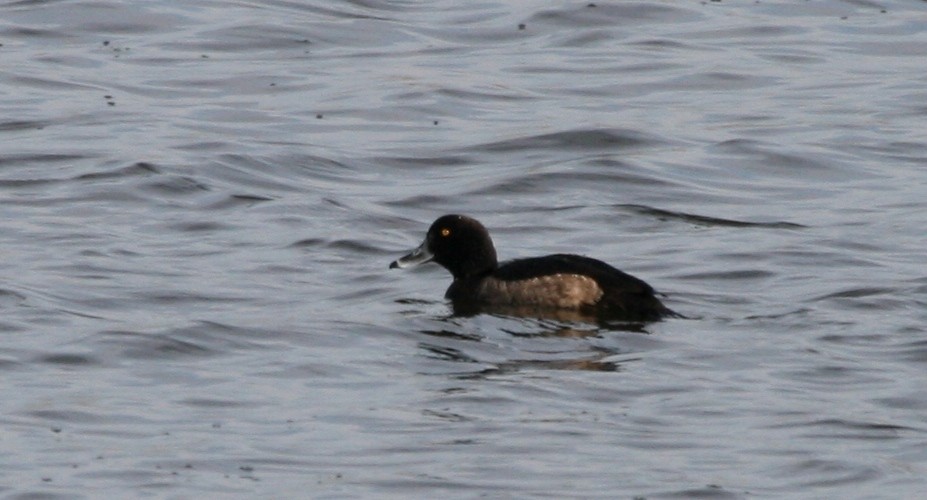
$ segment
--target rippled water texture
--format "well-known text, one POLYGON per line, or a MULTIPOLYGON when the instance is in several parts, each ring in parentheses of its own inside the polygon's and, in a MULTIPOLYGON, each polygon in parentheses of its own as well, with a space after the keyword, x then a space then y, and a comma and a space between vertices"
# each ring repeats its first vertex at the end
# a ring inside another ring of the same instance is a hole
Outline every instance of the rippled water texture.
POLYGON ((532 498, 755 498, 919 498, 927 473, 927 258, 927 3, 914 1, 696 2, 380 2, 22 1, 0 3, 0 426, 0 490, 5 498, 532 498), (451 279, 438 265, 391 272, 386 265, 419 242, 433 218, 454 211, 475 216, 490 228, 502 259, 569 251, 599 258, 645 279, 664 294, 667 305, 689 317, 640 326, 498 315, 454 316, 442 296, 451 279))

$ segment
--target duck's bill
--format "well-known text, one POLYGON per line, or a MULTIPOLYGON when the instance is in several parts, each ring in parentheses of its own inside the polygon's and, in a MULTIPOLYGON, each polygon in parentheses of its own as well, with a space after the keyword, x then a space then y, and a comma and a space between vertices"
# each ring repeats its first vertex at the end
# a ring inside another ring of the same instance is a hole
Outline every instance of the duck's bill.
POLYGON ((410 253, 392 262, 389 267, 390 269, 397 268, 406 268, 430 261, 433 257, 433 255, 427 247, 427 240, 410 253))

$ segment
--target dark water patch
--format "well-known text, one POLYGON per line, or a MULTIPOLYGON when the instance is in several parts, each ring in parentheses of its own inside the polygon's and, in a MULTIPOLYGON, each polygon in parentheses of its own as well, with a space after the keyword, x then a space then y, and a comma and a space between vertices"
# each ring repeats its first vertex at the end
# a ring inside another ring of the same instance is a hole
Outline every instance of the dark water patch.
POLYGON ((807 150, 800 153, 780 151, 781 147, 774 144, 748 139, 733 139, 719 143, 712 148, 717 150, 721 154, 736 156, 749 161, 740 161, 732 167, 749 171, 754 171, 791 177, 796 172, 800 172, 800 178, 806 182, 817 179, 845 182, 849 178, 859 178, 867 175, 861 172, 848 169, 848 165, 841 165, 836 159, 835 154, 825 154, 807 150))
POLYGON ((731 491, 720 485, 708 484, 703 487, 687 488, 676 491, 667 491, 651 493, 632 497, 636 500, 661 499, 665 498, 670 499, 738 499, 749 498, 753 496, 749 491, 737 492, 731 491))
POLYGON ((922 277, 914 278, 909 280, 913 287, 913 293, 917 295, 927 296, 927 275, 922 277))
MULTIPOLYGON (((354 302, 367 299, 377 299, 393 289, 386 287, 373 287, 368 285, 359 290, 351 292, 334 295, 331 299, 338 301, 345 301, 354 302)), ((352 280, 361 283, 369 283, 373 280, 369 277, 361 280, 352 280)))
MULTIPOLYGON (((6 354, 0 354, 0 370, 11 370, 25 366, 26 366, 17 359, 12 358, 6 354)), ((1 331, 8 331, 6 330, 0 330, 1 331)))
POLYGON ((325 246, 328 242, 328 240, 321 238, 305 238, 307 239, 302 239, 289 245, 290 248, 312 248, 325 246))
MULTIPOLYGON (((682 40, 676 40, 665 38, 648 38, 634 41, 629 44, 632 46, 637 46, 649 49, 668 50, 681 50, 689 47, 688 43, 682 40)), ((643 68, 655 68, 670 69, 670 67, 665 65, 653 66, 645 66, 640 67, 643 68)))
POLYGON ((221 295, 217 294, 213 295, 198 294, 193 292, 166 292, 154 290, 147 290, 134 293, 133 296, 144 303, 163 305, 188 305, 200 303, 205 304, 231 304, 248 302, 252 299, 247 297, 228 295, 221 295))
POLYGON ((205 192, 212 191, 213 187, 201 180, 192 177, 175 175, 165 176, 162 175, 142 184, 139 188, 143 191, 166 197, 173 198, 180 196, 196 195, 205 192))
POLYGON ((0 305, 13 305, 24 302, 26 300, 26 296, 19 292, 12 290, 4 288, 0 288, 0 305))
MULTIPOLYGON (((182 477, 179 473, 175 474, 160 470, 156 466, 150 470, 141 470, 131 467, 120 467, 111 465, 107 468, 91 469, 83 472, 79 475, 86 480, 90 480, 98 484, 106 484, 113 481, 126 482, 134 485, 136 492, 144 495, 163 491, 169 488, 176 487, 176 481, 182 477)), ((100 454, 95 459, 108 464, 116 458, 100 454)))
POLYGON ((414 208, 418 209, 430 207, 447 207, 449 203, 449 197, 430 194, 418 194, 404 197, 398 200, 388 200, 383 202, 383 204, 394 208, 414 208))
MULTIPOLYGON (((80 154, 60 153, 44 153, 14 154, 0 154, 0 167, 13 166, 20 167, 35 164, 44 165, 58 163, 70 163, 88 159, 89 156, 80 154)), ((48 178, 38 178, 42 180, 48 178)))
MULTIPOLYGON (((889 159, 916 162, 922 163, 927 156, 927 141, 923 142, 892 140, 880 142, 874 145, 866 144, 856 144, 852 146, 859 150, 877 154, 882 157, 889 159)), ((912 111, 912 115, 918 118, 922 118, 927 116, 927 104, 923 107, 912 111)), ((919 98, 924 100, 927 96, 923 96, 919 98)))
POLYGON ((506 102, 523 101, 534 101, 537 97, 524 95, 512 92, 502 92, 501 89, 491 92, 485 90, 479 91, 468 89, 457 89, 446 88, 437 90, 437 94, 443 96, 461 100, 466 103, 477 102, 484 103, 488 101, 497 100, 506 102))
POLYGON ((94 357, 86 354, 66 353, 59 353, 55 354, 50 354, 39 357, 37 361, 54 365, 67 366, 89 366, 98 365, 99 361, 94 357))
POLYGON ((831 459, 815 459, 797 461, 777 470, 769 471, 775 477, 782 477, 802 488, 824 488, 839 485, 856 485, 863 484, 876 479, 882 474, 875 465, 865 465, 847 460, 831 459))
POLYGON ((130 165, 110 170, 87 173, 76 176, 73 180, 116 180, 124 178, 162 174, 162 169, 155 164, 147 162, 137 162, 130 165))
POLYGON ((182 42, 172 42, 165 46, 182 51, 206 52, 220 54, 228 53, 240 56, 249 52, 297 50, 302 53, 309 49, 315 34, 314 30, 270 25, 249 24, 229 27, 211 31, 200 32, 195 39, 189 39, 182 42))
POLYGON ((853 346, 872 347, 884 344, 892 339, 888 334, 880 333, 872 333, 868 334, 856 333, 848 334, 827 334, 819 336, 818 340, 839 345, 853 346))
MULTIPOLYGON (((467 422, 476 421, 473 418, 457 413, 447 411, 433 410, 426 409, 422 411, 423 416, 436 418, 444 421, 455 422, 467 422)), ((473 442, 466 442, 466 443, 457 441, 455 444, 473 444, 473 442)))
POLYGON ((4 34, 8 37, 14 39, 18 38, 31 39, 39 39, 51 41, 58 41, 71 40, 75 37, 59 30, 34 28, 30 27, 12 25, 6 27, 2 30, 0 30, 0 34, 4 34))
MULTIPOLYGON (((605 28, 585 30, 581 33, 569 36, 560 41, 557 45, 561 47, 574 47, 578 48, 585 47, 593 47, 599 45, 606 45, 614 41, 615 35, 612 30, 605 28)), ((539 67, 535 69, 530 69, 520 68, 520 70, 528 72, 535 71, 539 73, 549 73, 554 74, 560 72, 560 68, 547 66, 549 67, 539 67)))
POLYGON ((78 424, 104 424, 137 423, 139 417, 122 414, 118 414, 103 412, 93 412, 77 410, 43 409, 26 412, 30 417, 43 421, 54 423, 56 426, 52 428, 53 432, 60 432, 62 429, 57 425, 78 424))
POLYGON ((901 290, 883 287, 857 286, 830 293, 810 299, 815 302, 833 302, 839 307, 867 310, 886 311, 910 308, 910 301, 901 290))
POLYGON ((391 255, 396 250, 384 249, 371 243, 365 239, 336 239, 326 243, 326 248, 334 249, 346 255, 356 253, 363 254, 386 255, 391 255))
POLYGON ((834 364, 825 364, 821 365, 797 370, 792 370, 783 374, 784 378, 800 383, 809 388, 814 387, 841 387, 852 388, 856 390, 865 385, 878 386, 886 381, 885 375, 877 370, 861 366, 834 364))
MULTIPOLYGON (((217 154, 226 151, 229 145, 224 141, 219 141, 197 140, 198 141, 188 142, 175 146, 176 150, 204 153, 208 153, 217 154)), ((165 92, 171 93, 169 90, 165 92)))
MULTIPOLYGON (((643 170, 641 167, 630 162, 618 159, 609 154, 604 155, 587 157, 582 160, 582 165, 592 167, 598 172, 613 172, 617 171, 626 172, 637 170, 643 170)), ((654 178, 652 182, 659 182, 666 183, 666 180, 654 178)))
POLYGON ((438 167, 464 166, 473 164, 474 160, 473 156, 461 155, 446 155, 447 156, 397 157, 376 157, 371 159, 370 162, 375 165, 385 165, 393 168, 404 169, 408 168, 415 169, 438 167))
POLYGON ((20 131, 29 130, 42 130, 51 123, 49 121, 31 120, 11 120, 9 121, 0 121, 0 132, 20 131))
POLYGON ((310 380, 339 379, 344 377, 344 368, 340 363, 336 364, 328 363, 315 362, 311 363, 271 364, 256 372, 258 376, 289 380, 310 380))
POLYGON ((756 25, 734 27, 718 30, 713 30, 707 33, 687 33, 693 39, 708 39, 713 40, 722 39, 747 41, 751 43, 758 43, 766 46, 766 41, 761 40, 764 38, 780 38, 790 36, 796 36, 807 32, 809 29, 801 26, 782 24, 770 25, 758 24, 756 25))
MULTIPOLYGON (((186 275, 181 271, 160 267, 148 267, 136 265, 146 257, 119 249, 109 249, 105 252, 96 250, 83 250, 75 253, 84 259, 71 259, 67 264, 48 263, 38 267, 44 271, 53 271, 60 275, 74 278, 110 282, 118 281, 121 276, 130 275, 149 277, 178 278, 186 275)), ((61 245, 83 243, 92 245, 98 240, 90 235, 77 234, 72 237, 58 239, 55 243, 61 245)), ((79 296, 88 296, 93 295, 89 289, 79 296)))
MULTIPOLYGON (((587 181, 595 183, 595 179, 590 179, 584 175, 578 179, 576 175, 565 173, 539 173, 535 174, 527 174, 514 179, 504 180, 495 182, 488 186, 476 188, 467 193, 473 195, 479 194, 492 195, 508 194, 513 195, 523 195, 533 193, 543 193, 550 192, 556 185, 557 181, 575 182, 587 181)), ((598 178, 613 178, 618 176, 605 175, 598 178)))
POLYGON ((210 398, 189 398, 178 401, 177 403, 182 405, 199 408, 213 408, 222 409, 245 408, 249 408, 257 406, 253 403, 250 403, 246 401, 236 400, 229 400, 210 398))
MULTIPOLYGON (((884 265, 877 260, 866 257, 872 253, 860 253, 859 256, 845 252, 823 250, 822 246, 815 250, 777 249, 769 257, 785 264, 798 266, 819 268, 823 267, 876 268, 884 268, 884 265)), ((721 257, 735 259, 739 257, 732 254, 725 254, 721 257)))
POLYGON ((781 79, 756 73, 739 73, 715 71, 700 72, 666 80, 655 86, 667 90, 672 89, 712 93, 722 91, 742 91, 774 87, 781 84, 781 79))
POLYGON ((897 346, 894 350, 896 355, 907 361, 917 363, 927 363, 927 340, 913 340, 897 346))
MULTIPOLYGON (((812 240, 813 245, 817 247, 832 248, 850 251, 850 255, 846 255, 848 252, 839 252, 844 254, 843 259, 848 263, 857 263, 861 258, 856 255, 866 256, 867 255, 877 255, 883 252, 885 248, 878 240, 867 240, 851 236, 850 237, 819 239, 812 240)), ((855 222, 849 226, 856 226, 855 222)))
POLYGON ((920 394, 912 393, 905 397, 898 396, 896 397, 875 398, 873 401, 888 408, 904 410, 915 410, 922 412, 927 409, 927 401, 920 394))
POLYGON ((244 350, 259 349, 261 344, 256 340, 259 333, 253 330, 225 325, 218 323, 201 321, 194 325, 168 329, 158 332, 147 332, 123 330, 110 330, 97 333, 90 341, 106 351, 115 353, 119 357, 144 360, 161 360, 212 357, 244 350))
POLYGON ((765 280, 770 278, 776 276, 775 272, 759 269, 733 269, 729 270, 709 271, 679 275, 677 279, 694 280, 719 280, 746 281, 765 280))
POLYGON ((199 221, 187 221, 169 224, 165 226, 168 229, 182 233, 209 233, 221 231, 226 231, 236 229, 233 225, 211 220, 203 220, 199 221))
POLYGON ((813 157, 807 154, 795 154, 771 151, 757 151, 756 153, 762 155, 760 165, 776 169, 779 167, 785 167, 795 169, 800 171, 805 175, 815 171, 826 172, 832 172, 836 166, 833 162, 815 160, 813 157))
POLYGON ((534 13, 525 25, 533 27, 536 23, 542 26, 548 25, 573 29, 587 29, 598 26, 611 28, 629 25, 639 26, 645 24, 693 21, 700 16, 695 11, 675 5, 660 4, 648 2, 611 3, 601 2, 581 2, 573 4, 569 4, 560 9, 552 10, 544 10, 534 13))
MULTIPOLYGON (((186 25, 186 18, 172 13, 159 12, 155 9, 142 6, 136 9, 119 9, 108 3, 87 2, 79 4, 71 4, 67 2, 40 2, 21 1, 11 3, 19 8, 11 10, 9 16, 11 20, 21 25, 50 25, 67 27, 67 32, 60 29, 48 30, 20 27, 16 32, 25 32, 32 36, 38 36, 55 40, 76 33, 83 33, 104 37, 114 34, 128 35, 163 31, 166 27, 186 25)), ((110 46, 108 37, 104 46, 110 46)))
POLYGON ((205 208, 212 210, 222 210, 253 207, 261 203, 275 200, 276 198, 266 196, 233 194, 225 197, 215 202, 208 204, 205 208))
POLYGON ((783 221, 761 222, 753 222, 722 218, 667 210, 643 205, 625 204, 617 204, 613 207, 641 214, 656 217, 662 220, 679 220, 684 222, 701 226, 720 227, 757 228, 784 229, 803 229, 809 227, 801 224, 783 221))
MULTIPOLYGON (((389 495, 400 496, 418 491, 428 491, 439 496, 446 496, 461 495, 469 497, 505 497, 507 489, 503 486, 492 484, 492 482, 484 478, 466 481, 436 476, 432 474, 423 473, 394 479, 376 479, 371 482, 375 489, 389 495)), ((422 451, 421 450, 406 450, 406 452, 422 451)))
POLYGON ((324 197, 320 200, 325 204, 335 207, 339 209, 346 209, 350 208, 346 203, 342 201, 335 198, 329 197, 324 197))
MULTIPOLYGON (((364 0, 354 0, 340 4, 333 5, 326 3, 296 2, 288 0, 272 0, 264 3, 273 11, 283 13, 288 19, 305 17, 309 19, 330 17, 334 20, 345 20, 368 19, 386 21, 391 21, 394 14, 417 10, 418 4, 406 4, 394 2, 380 2, 364 0), (376 12, 384 13, 382 15, 373 14, 376 12)), ((333 20, 324 20, 329 22, 333 20)))
POLYGON ((43 78, 20 76, 13 76, 8 78, 18 86, 34 89, 40 91, 97 91, 98 87, 70 82, 49 78, 43 78))
POLYGON ((463 194, 470 195, 506 195, 556 192, 567 188, 580 189, 600 187, 606 185, 637 186, 666 186, 668 182, 645 173, 622 170, 626 167, 616 162, 612 170, 581 171, 567 172, 555 171, 524 173, 504 179, 486 181, 486 185, 477 187, 463 194))
POLYGON ((655 145, 662 142, 639 131, 627 129, 587 129, 583 130, 573 130, 511 139, 472 146, 467 149, 474 151, 502 153, 509 152, 519 152, 537 150, 554 150, 558 151, 571 150, 591 151, 614 150, 620 150, 655 145))
POLYGON ((215 355, 217 351, 204 343, 182 338, 176 338, 169 334, 148 334, 139 332, 121 331, 108 331, 99 333, 97 342, 106 345, 119 348, 125 357, 135 359, 169 359, 190 356, 200 357, 215 355))
POLYGON ((864 422, 830 418, 791 424, 781 424, 773 427, 808 429, 807 437, 814 439, 832 439, 836 438, 843 439, 866 440, 895 440, 900 439, 911 433, 919 433, 924 430, 893 424, 864 422))
POLYGON ((895 291, 887 288, 873 287, 861 287, 857 288, 852 288, 828 294, 821 296, 813 300, 825 300, 837 298, 860 298, 893 293, 895 291))
POLYGON ((65 0, 14 0, 5 4, 5 6, 12 7, 19 7, 26 8, 38 6, 44 7, 45 6, 66 3, 68 2, 65 0))
MULTIPOLYGON (((12 322, 4 321, 0 321, 0 333, 12 333, 28 331, 31 325, 19 324, 12 322)), ((0 359, 0 367, 2 367, 4 362, 0 359)))
POLYGON ((826 64, 826 58, 823 57, 810 50, 803 50, 796 48, 784 48, 768 49, 758 56, 777 64, 804 65, 826 64))

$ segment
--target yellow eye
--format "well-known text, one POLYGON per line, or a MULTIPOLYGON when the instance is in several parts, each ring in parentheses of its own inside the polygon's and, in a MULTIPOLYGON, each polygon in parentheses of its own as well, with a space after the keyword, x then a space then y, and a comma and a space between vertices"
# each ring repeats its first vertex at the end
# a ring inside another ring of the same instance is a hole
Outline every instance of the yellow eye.
POLYGON ((447 228, 442 228, 440 232, 440 233, 442 237, 446 237, 450 235, 451 234, 451 230, 447 228))

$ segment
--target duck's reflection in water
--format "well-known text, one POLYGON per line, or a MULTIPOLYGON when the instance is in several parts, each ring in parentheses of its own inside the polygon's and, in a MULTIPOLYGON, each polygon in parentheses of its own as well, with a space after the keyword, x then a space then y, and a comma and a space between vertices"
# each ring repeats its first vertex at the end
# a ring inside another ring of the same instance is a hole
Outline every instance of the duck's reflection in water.
POLYGON ((445 373, 465 378, 494 376, 526 370, 577 370, 603 372, 620 372, 623 365, 641 358, 620 355, 630 353, 617 344, 621 339, 621 333, 637 335, 648 333, 645 324, 621 322, 594 322, 596 318, 573 311, 542 311, 520 308, 497 309, 490 314, 486 311, 463 311, 455 310, 455 314, 439 319, 447 324, 447 328, 418 330, 433 340, 420 342, 419 346, 427 357, 470 365, 462 371, 456 369, 445 373), (469 320, 486 313, 484 320, 491 322, 491 328, 487 329, 469 320))
MULTIPOLYGON (((604 331, 617 331, 641 333, 648 334, 647 322, 633 321, 628 321, 618 317, 580 310, 543 308, 531 306, 488 305, 480 305, 452 303, 453 316, 466 318, 484 314, 508 318, 518 318, 528 320, 535 320, 535 324, 545 327, 531 336, 542 336, 581 337, 598 336, 604 331)), ((525 335, 524 333, 508 332, 517 335, 525 335)))

